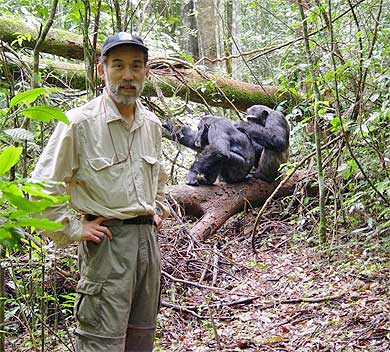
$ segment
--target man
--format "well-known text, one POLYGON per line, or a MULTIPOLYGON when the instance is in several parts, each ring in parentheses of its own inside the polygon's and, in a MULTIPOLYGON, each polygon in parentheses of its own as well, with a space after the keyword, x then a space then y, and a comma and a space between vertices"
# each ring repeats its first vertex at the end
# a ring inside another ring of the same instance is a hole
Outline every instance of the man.
POLYGON ((168 214, 164 193, 164 187, 167 177, 160 164, 161 156, 161 123, 155 115, 144 108, 138 99, 143 89, 145 80, 149 75, 148 50, 140 37, 122 32, 107 38, 102 47, 101 60, 97 68, 106 85, 103 94, 84 105, 68 112, 69 125, 59 123, 44 150, 33 174, 34 179, 56 181, 46 184, 47 191, 53 194, 69 194, 72 207, 83 216, 80 221, 66 205, 51 208, 43 215, 53 220, 63 223, 62 230, 47 233, 60 247, 79 240, 79 258, 80 280, 76 289, 75 313, 78 323, 76 334, 77 352, 97 352, 152 351, 156 319, 159 305, 160 275, 160 256, 154 225, 159 229, 162 221, 168 214))

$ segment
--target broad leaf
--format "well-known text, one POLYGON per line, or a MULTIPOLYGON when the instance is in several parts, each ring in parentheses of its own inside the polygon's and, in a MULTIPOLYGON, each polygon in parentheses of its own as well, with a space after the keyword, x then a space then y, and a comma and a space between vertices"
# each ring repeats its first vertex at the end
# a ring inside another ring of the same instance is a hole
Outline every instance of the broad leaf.
POLYGON ((23 193, 16 185, 11 183, 6 186, 7 187, 2 187, 3 193, 3 198, 7 199, 9 203, 17 209, 29 213, 39 213, 45 209, 49 206, 53 205, 53 202, 47 199, 42 199, 37 201, 33 201, 28 199, 24 197, 23 193))
POLYGON ((66 116, 62 111, 58 109, 53 107, 43 106, 33 106, 35 107, 30 107, 20 112, 23 115, 31 119, 40 121, 47 122, 51 121, 53 119, 61 121, 69 125, 69 121, 66 116))
POLYGON ((10 170, 12 166, 13 166, 18 162, 23 149, 21 148, 23 147, 18 147, 10 146, 3 150, 1 154, 0 155, 0 176, 3 175, 10 170))
POLYGON ((11 108, 17 105, 22 104, 29 105, 33 103, 36 99, 42 95, 47 93, 48 92, 55 92, 59 91, 59 89, 51 88, 37 88, 22 92, 13 97, 10 102, 9 107, 11 108))
POLYGON ((5 246, 3 247, 14 248, 20 246, 19 242, 21 238, 24 238, 25 234, 25 233, 21 228, 17 227, 8 228, 0 227, 0 245, 5 246))
POLYGON ((17 220, 15 225, 20 226, 32 226, 38 229, 51 230, 57 230, 62 228, 62 224, 61 223, 53 222, 47 219, 31 218, 27 218, 23 219, 17 220))
POLYGON ((70 198, 70 197, 66 195, 60 196, 62 195, 58 195, 54 196, 47 193, 42 185, 38 183, 25 183, 22 187, 23 191, 24 191, 30 194, 29 195, 43 199, 45 199, 49 200, 54 204, 59 204, 64 202, 70 198))

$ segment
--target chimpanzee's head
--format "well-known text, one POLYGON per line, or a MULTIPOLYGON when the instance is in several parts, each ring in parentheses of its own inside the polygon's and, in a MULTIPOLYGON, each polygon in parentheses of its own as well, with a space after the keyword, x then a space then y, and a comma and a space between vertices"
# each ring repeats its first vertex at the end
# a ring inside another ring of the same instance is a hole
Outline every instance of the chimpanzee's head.
POLYGON ((250 122, 256 123, 261 125, 264 126, 267 118, 268 116, 273 110, 268 107, 264 105, 254 105, 249 108, 248 108, 246 112, 247 114, 247 120, 250 122))
POLYGON ((197 127, 198 129, 197 133, 196 133, 194 142, 195 146, 199 148, 203 148, 207 145, 209 144, 208 135, 210 125, 215 119, 215 117, 206 115, 208 116, 203 117, 201 121, 199 123, 197 127))

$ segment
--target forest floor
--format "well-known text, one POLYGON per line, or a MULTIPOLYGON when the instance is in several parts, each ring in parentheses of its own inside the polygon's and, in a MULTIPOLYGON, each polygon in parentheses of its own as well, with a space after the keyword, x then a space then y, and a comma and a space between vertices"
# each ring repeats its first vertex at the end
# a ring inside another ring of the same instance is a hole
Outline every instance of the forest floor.
MULTIPOLYGON (((162 254, 162 306, 158 321, 155 351, 278 351, 279 352, 343 351, 343 352, 374 351, 376 352, 390 352, 390 233, 374 234, 369 228, 349 233, 339 227, 336 234, 329 234, 328 246, 320 248, 317 243, 317 236, 309 222, 299 221, 295 215, 280 216, 287 212, 277 200, 264 216, 254 241, 257 253, 252 250, 251 232, 256 215, 256 209, 234 216, 215 234, 202 243, 198 243, 188 236, 188 229, 193 224, 189 219, 167 219, 159 236, 162 254)), ((76 246, 57 252, 55 262, 48 249, 48 258, 55 268, 51 277, 48 273, 45 275, 45 291, 49 298, 50 288, 62 300, 61 313, 56 313, 59 318, 60 330, 53 328, 54 313, 49 310, 44 351, 69 352, 75 350, 73 342, 75 323, 72 315, 72 300, 77 279, 76 246)), ((9 300, 6 306, 7 327, 6 350, 15 352, 41 351, 39 320, 33 340, 23 324, 23 315, 17 315, 26 297, 26 308, 31 296, 15 294, 10 278, 6 278, 9 300)), ((27 279, 27 255, 14 257, 14 267, 20 266, 21 281, 27 279)), ((39 257, 35 273, 31 278, 37 282, 36 290, 42 285, 33 278, 40 272, 39 257)))
POLYGON ((363 229, 352 234, 341 232, 329 239, 329 246, 322 249, 317 245, 316 234, 309 235, 304 229, 297 234, 292 221, 279 219, 279 213, 276 209, 267 215, 267 219, 260 228, 261 237, 255 239, 256 255, 252 249, 251 232, 257 211, 232 217, 218 233, 212 236, 204 243, 197 243, 190 238, 185 228, 191 224, 176 221, 166 225, 160 237, 163 265, 162 307, 159 322, 157 351, 315 351, 390 351, 390 232, 379 236, 365 234, 363 229))

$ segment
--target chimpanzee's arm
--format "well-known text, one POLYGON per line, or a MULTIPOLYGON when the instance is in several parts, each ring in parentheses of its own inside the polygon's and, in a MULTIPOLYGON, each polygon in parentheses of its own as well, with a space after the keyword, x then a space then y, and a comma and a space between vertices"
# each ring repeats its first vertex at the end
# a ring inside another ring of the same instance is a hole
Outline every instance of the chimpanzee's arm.
POLYGON ((208 135, 209 144, 213 146, 214 150, 218 152, 223 157, 229 158, 230 154, 230 136, 226 131, 228 127, 224 123, 222 120, 217 123, 211 124, 209 128, 208 135))
POLYGON ((249 132, 250 136, 256 143, 260 144, 266 148, 281 152, 287 149, 289 145, 289 127, 286 120, 278 113, 270 113, 266 120, 265 127, 258 124, 252 124, 251 128, 253 129, 249 132))
POLYGON ((165 120, 162 125, 168 131, 169 135, 169 137, 171 140, 179 142, 179 143, 196 151, 199 151, 203 148, 199 148, 195 146, 195 139, 196 131, 191 129, 188 125, 179 126, 175 125, 172 121, 168 120, 165 120))

